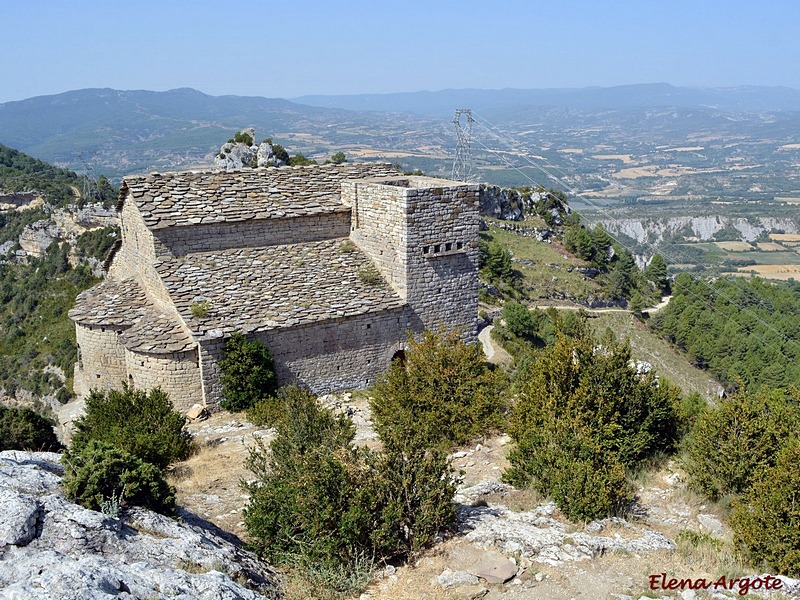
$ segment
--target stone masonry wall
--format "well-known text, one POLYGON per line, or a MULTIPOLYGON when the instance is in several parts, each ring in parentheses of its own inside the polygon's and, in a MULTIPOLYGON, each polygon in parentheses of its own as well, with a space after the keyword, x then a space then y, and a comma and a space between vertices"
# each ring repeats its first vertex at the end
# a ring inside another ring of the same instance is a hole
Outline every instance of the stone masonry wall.
MULTIPOLYGON (((259 333, 256 337, 266 344, 275 361, 276 371, 281 385, 295 381, 319 394, 369 386, 379 374, 387 370, 394 354, 403 349, 408 325, 405 309, 399 309, 325 321, 320 323, 259 333)), ((204 343, 201 348, 202 370, 206 405, 213 410, 218 406, 222 396, 218 363, 223 354, 224 342, 220 340, 204 343)))
POLYGON ((350 212, 346 208, 341 211, 319 215, 297 217, 290 219, 268 219, 255 222, 230 223, 176 227, 156 230, 157 250, 163 246, 165 252, 170 252, 176 256, 183 256, 190 253, 210 251, 219 251, 232 248, 257 247, 318 241, 326 239, 348 237, 350 228, 350 212))
POLYGON ((74 390, 80 397, 84 397, 92 388, 107 389, 118 388, 127 377, 124 350, 118 339, 121 329, 112 327, 89 326, 76 324, 76 335, 79 352, 79 359, 75 369, 74 390))
POLYGON ((465 339, 473 340, 476 334, 478 275, 479 198, 477 185, 457 184, 443 180, 412 176, 404 178, 347 182, 343 186, 342 199, 352 207, 351 236, 376 263, 379 269, 409 305, 409 327, 416 332, 440 327, 464 329, 465 339))
POLYGON ((478 288, 478 237, 480 220, 478 186, 453 185, 444 187, 404 190, 410 207, 408 215, 407 260, 409 274, 407 299, 412 315, 411 321, 412 329, 417 330, 417 319, 424 328, 434 330, 442 326, 447 329, 463 328, 464 338, 472 342, 477 334, 478 288))
POLYGON ((194 403, 203 403, 203 395, 202 386, 196 351, 182 352, 169 355, 152 355, 132 352, 126 349, 125 358, 129 382, 136 388, 146 390, 156 387, 160 387, 168 394, 176 409, 185 413, 194 403))
POLYGON ((127 382, 138 389, 148 390, 158 386, 167 392, 178 410, 185 412, 195 403, 202 403, 203 395, 196 350, 168 355, 152 355, 132 352, 123 347, 119 339, 120 328, 81 325, 76 323, 76 334, 80 352, 79 360, 75 367, 74 390, 79 397, 86 397, 92 389, 120 389, 123 382, 127 382))
POLYGON ((383 185, 373 185, 357 181, 347 181, 342 184, 342 201, 352 208, 351 227, 351 237, 375 263, 382 274, 402 298, 406 299, 407 275, 407 205, 400 188, 383 185))
POLYGON ((108 277, 113 280, 135 279, 141 282, 151 299, 163 310, 174 312, 174 306, 164 285, 155 268, 157 257, 156 247, 157 243, 152 234, 145 224, 134 202, 126 202, 123 207, 121 216, 122 246, 116 254, 109 270, 108 277))

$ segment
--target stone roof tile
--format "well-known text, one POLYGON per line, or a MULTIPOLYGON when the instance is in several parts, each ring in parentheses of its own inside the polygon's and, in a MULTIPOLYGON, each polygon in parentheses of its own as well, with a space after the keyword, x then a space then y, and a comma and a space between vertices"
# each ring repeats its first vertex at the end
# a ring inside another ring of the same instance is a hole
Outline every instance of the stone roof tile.
POLYGON ((74 321, 85 326, 114 328, 120 330, 120 341, 130 351, 154 354, 168 354, 185 351, 195 346, 191 336, 180 324, 175 315, 169 315, 158 309, 150 302, 141 286, 134 279, 119 281, 107 280, 77 295, 75 306, 69 312, 69 317, 74 321))
POLYGON ((182 317, 198 338, 217 337, 217 330, 252 332, 279 328, 402 307, 405 303, 384 281, 376 284, 365 283, 359 273, 374 268, 366 254, 348 244, 344 250, 342 245, 346 238, 272 247, 238 248, 212 252, 203 252, 162 260, 156 267, 182 317), (192 316, 192 306, 206 301, 208 309, 203 316, 192 316))
POLYGON ((121 210, 123 203, 129 196, 133 198, 147 226, 154 229, 203 223, 237 222, 256 219, 288 218, 311 214, 320 214, 349 211, 340 201, 340 185, 343 180, 396 175, 395 167, 387 163, 350 163, 294 167, 244 169, 229 171, 181 172, 125 177, 116 209, 121 210))

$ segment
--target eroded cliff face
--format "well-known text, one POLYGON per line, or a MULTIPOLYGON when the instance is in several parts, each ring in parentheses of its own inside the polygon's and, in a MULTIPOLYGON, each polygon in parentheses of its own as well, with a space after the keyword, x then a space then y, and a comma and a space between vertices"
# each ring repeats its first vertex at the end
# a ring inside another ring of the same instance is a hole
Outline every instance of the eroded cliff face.
POLYGON ((69 206, 63 209, 52 210, 49 219, 35 222, 25 227, 19 238, 19 245, 26 254, 34 256, 42 256, 53 241, 73 243, 82 234, 95 228, 119 226, 119 220, 114 208, 105 208, 100 202, 80 208, 69 206))
POLYGON ((0 452, 0 561, 0 597, 49 599, 140 598, 171 597, 217 599, 259 599, 275 596, 278 588, 272 570, 230 540, 230 536, 195 515, 185 512, 179 521, 139 508, 132 508, 118 518, 83 508, 66 500, 59 486, 63 472, 57 453, 0 452))
POLYGON ((718 216, 709 215, 696 217, 688 216, 637 219, 629 218, 601 219, 600 221, 611 235, 625 234, 641 243, 657 244, 680 235, 688 241, 706 241, 712 239, 719 231, 732 228, 738 230, 745 241, 755 241, 762 233, 778 230, 788 233, 798 233, 799 229, 797 221, 787 218, 777 218, 765 216, 747 218, 718 216))

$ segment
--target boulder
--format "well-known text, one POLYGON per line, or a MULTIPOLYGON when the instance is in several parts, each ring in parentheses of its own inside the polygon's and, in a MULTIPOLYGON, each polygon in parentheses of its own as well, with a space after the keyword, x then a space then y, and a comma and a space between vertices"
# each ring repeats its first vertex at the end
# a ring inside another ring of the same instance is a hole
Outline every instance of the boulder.
POLYGON ((120 518, 89 510, 68 501, 62 493, 60 482, 63 471, 58 453, 0 452, 0 567, 0 596, 22 598, 88 599, 115 596, 122 598, 159 597, 225 599, 241 598, 258 599, 277 595, 276 577, 272 570, 243 548, 238 540, 189 512, 181 512, 179 521, 136 507, 123 512, 120 518))

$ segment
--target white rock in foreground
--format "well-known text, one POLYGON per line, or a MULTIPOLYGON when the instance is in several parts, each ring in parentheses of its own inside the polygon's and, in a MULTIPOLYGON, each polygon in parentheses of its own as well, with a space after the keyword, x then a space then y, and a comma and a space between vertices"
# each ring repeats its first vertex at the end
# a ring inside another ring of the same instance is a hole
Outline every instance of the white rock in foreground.
POLYGON ((229 540, 224 532, 188 513, 182 515, 183 523, 140 508, 131 509, 120 519, 85 509, 66 500, 60 490, 62 470, 57 453, 0 452, 0 564, 0 598, 74 599, 117 598, 143 598, 258 599, 274 595, 277 589, 272 572, 254 557, 229 540), (247 582, 257 593, 239 582, 247 582))

